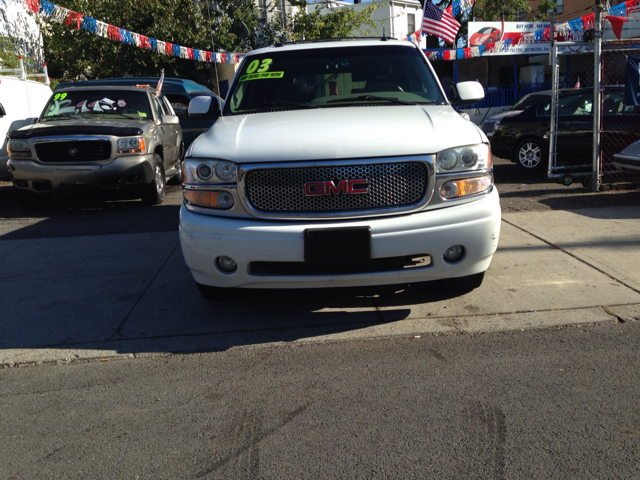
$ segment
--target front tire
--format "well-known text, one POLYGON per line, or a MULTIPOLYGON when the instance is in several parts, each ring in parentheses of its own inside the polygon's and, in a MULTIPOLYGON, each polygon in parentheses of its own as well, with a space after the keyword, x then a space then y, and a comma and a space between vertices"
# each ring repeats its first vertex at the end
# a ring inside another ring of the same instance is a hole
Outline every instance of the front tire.
POLYGON ((164 201, 166 192, 166 180, 163 166, 162 165, 162 159, 159 154, 154 154, 154 176, 152 181, 150 184, 144 185, 142 195, 142 202, 146 205, 156 205, 160 204, 164 201))
POLYGON ((545 170, 548 162, 547 149, 544 143, 537 139, 527 139, 520 142, 517 147, 514 154, 514 160, 518 167, 525 171, 532 172, 541 172, 545 170))

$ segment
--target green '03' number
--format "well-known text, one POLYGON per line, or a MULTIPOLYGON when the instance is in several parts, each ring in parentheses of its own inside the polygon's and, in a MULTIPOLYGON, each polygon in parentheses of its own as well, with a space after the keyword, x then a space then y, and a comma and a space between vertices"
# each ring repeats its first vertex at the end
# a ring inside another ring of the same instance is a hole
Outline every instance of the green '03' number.
POLYGON ((246 73, 248 74, 252 74, 256 72, 261 73, 268 71, 273 60, 269 58, 266 58, 261 61, 257 60, 252 61, 247 68, 246 73))

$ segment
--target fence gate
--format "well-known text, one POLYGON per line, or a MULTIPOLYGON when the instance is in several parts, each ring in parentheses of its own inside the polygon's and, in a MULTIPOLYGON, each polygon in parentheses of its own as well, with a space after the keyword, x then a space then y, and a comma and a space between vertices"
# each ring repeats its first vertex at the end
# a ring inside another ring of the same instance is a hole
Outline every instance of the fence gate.
POLYGON ((612 42, 608 41, 604 43, 601 59, 601 72, 602 82, 601 97, 602 101, 601 114, 600 170, 601 180, 604 184, 618 183, 632 180, 632 176, 617 169, 613 164, 613 155, 620 152, 629 145, 640 139, 640 108, 633 105, 627 105, 624 101, 625 75, 627 56, 640 56, 640 45, 627 42, 612 42))
POLYGON ((549 158, 548 177, 567 185, 579 179, 584 186, 594 191, 600 191, 603 185, 631 181, 633 176, 616 169, 613 163, 613 155, 640 139, 640 108, 624 103, 625 70, 627 56, 640 56, 640 44, 629 42, 607 42, 600 47, 596 45, 593 56, 593 71, 574 72, 564 82, 569 86, 574 85, 575 91, 559 88, 559 55, 571 55, 571 53, 558 53, 558 47, 590 45, 584 42, 554 42, 550 51, 550 61, 552 68, 552 98, 550 108, 549 158), (567 156, 567 149, 572 153, 567 156))

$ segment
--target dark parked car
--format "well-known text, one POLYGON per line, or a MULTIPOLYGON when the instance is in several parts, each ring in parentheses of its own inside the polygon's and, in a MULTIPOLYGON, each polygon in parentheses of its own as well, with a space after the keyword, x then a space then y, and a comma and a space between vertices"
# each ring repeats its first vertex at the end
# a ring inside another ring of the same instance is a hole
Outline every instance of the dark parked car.
MULTIPOLYGON (((180 125, 182 129, 185 151, 193 141, 202 133, 209 129, 216 119, 198 119, 188 118, 187 109, 191 99, 200 96, 214 97, 222 110, 223 100, 206 87, 191 80, 165 77, 163 82, 162 93, 169 102, 175 113, 179 118, 180 125)), ((160 77, 122 77, 120 78, 110 78, 77 82, 61 83, 56 86, 55 91, 72 86, 106 86, 110 85, 119 86, 125 86, 148 85, 155 90, 160 77)))
POLYGON ((626 173, 640 175, 640 141, 628 146, 620 152, 614 155, 614 159, 613 162, 616 168, 626 173))
MULTIPOLYGON (((529 171, 546 171, 548 163, 548 136, 550 129, 550 98, 527 108, 518 115, 502 119, 491 140, 492 153, 499 157, 509 159, 523 169, 529 171)), ((593 139, 593 88, 564 91, 559 95, 558 106, 556 150, 558 165, 580 168, 591 163, 593 139)), ((601 143, 604 163, 611 164, 612 155, 624 147, 640 139, 640 116, 636 111, 635 107, 624 103, 624 87, 605 87, 603 94, 601 143)))

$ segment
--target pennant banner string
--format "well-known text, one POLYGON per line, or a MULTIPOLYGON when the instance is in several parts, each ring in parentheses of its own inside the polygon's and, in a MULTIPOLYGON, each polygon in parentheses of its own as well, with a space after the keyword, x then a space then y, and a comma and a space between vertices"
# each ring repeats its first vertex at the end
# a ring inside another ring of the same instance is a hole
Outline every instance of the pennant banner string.
POLYGON ((246 56, 241 54, 219 53, 195 49, 163 41, 108 24, 57 5, 47 0, 26 0, 28 10, 41 15, 53 22, 66 25, 72 28, 85 31, 102 37, 136 46, 142 49, 154 51, 158 53, 191 60, 210 63, 238 63, 246 56))

